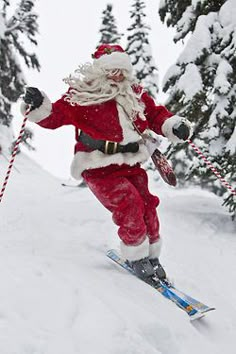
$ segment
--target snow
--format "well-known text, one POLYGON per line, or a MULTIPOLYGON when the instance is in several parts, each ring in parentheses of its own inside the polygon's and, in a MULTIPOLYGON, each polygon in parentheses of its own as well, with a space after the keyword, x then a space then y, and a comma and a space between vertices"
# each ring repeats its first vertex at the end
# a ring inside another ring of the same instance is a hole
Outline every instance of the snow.
POLYGON ((224 3, 219 12, 219 16, 221 24, 225 27, 230 26, 232 26, 233 23, 235 28, 236 24, 236 5, 235 0, 228 0, 224 3))
MULTIPOLYGON (((236 322, 235 289, 236 265, 235 261, 236 251, 235 229, 220 201, 216 196, 198 188, 184 190, 171 188, 161 182, 151 182, 151 191, 158 194, 161 199, 160 213, 164 246, 162 257, 162 263, 179 288, 198 298, 211 306, 216 307, 216 311, 208 314, 204 319, 191 323, 186 314, 142 282, 133 277, 106 258, 105 253, 109 248, 118 247, 119 241, 109 212, 102 207, 87 188, 65 188, 60 185, 60 181, 51 176, 27 157, 20 153, 16 160, 16 166, 20 172, 13 171, 1 204, 1 229, 0 256, 1 278, 0 309, 0 353, 9 354, 76 354, 80 353, 99 354, 200 354, 234 353, 236 322)), ((6 161, 0 157, 0 173, 2 181, 7 167, 6 161)))
POLYGON ((196 9, 199 4, 200 3, 204 4, 205 0, 191 0, 193 8, 196 9))
POLYGON ((226 151, 229 151, 231 155, 235 154, 236 152, 236 144, 235 146, 236 138, 236 125, 234 129, 234 130, 231 136, 231 137, 226 144, 226 151))
POLYGON ((162 9, 165 5, 166 7, 166 0, 159 0, 159 9, 162 9))
POLYGON ((233 71, 231 66, 226 60, 222 59, 217 69, 216 74, 214 81, 214 86, 218 93, 222 95, 226 95, 229 93, 231 86, 230 82, 228 80, 229 75, 232 75, 232 71, 233 71))
POLYGON ((169 83, 170 80, 175 79, 177 79, 175 78, 181 75, 181 71, 182 71, 180 66, 178 65, 172 65, 168 70, 164 76, 162 85, 164 86, 169 83))
POLYGON ((14 137, 13 138, 13 133, 12 129, 8 127, 5 125, 0 124, 0 149, 4 154, 9 152, 9 150, 11 147, 12 142, 14 137))
POLYGON ((178 84, 178 88, 180 91, 184 91, 185 95, 184 96, 184 102, 191 101, 195 95, 203 90, 201 76, 198 67, 193 63, 189 63, 186 67, 184 74, 180 77, 178 84))
POLYGON ((5 34, 6 27, 5 24, 5 20, 2 13, 0 13, 0 38, 4 38, 5 34))
POLYGON ((224 45, 227 47, 223 50, 222 54, 224 54, 226 58, 230 56, 235 56, 236 36, 236 4, 234 0, 228 0, 221 8, 219 12, 219 16, 220 26, 222 41, 222 45, 224 45), (233 43, 230 45, 231 41, 233 43))
POLYGON ((211 36, 210 29, 212 25, 216 20, 216 13, 211 13, 207 15, 203 15, 199 17, 194 31, 192 35, 189 39, 185 48, 178 58, 178 63, 185 63, 194 62, 203 56, 205 52, 209 51, 211 44, 211 36))
POLYGON ((189 7, 188 5, 182 17, 178 22, 177 29, 177 33, 174 37, 174 40, 177 41, 181 38, 188 32, 192 22, 194 18, 194 10, 192 5, 190 5, 189 7))

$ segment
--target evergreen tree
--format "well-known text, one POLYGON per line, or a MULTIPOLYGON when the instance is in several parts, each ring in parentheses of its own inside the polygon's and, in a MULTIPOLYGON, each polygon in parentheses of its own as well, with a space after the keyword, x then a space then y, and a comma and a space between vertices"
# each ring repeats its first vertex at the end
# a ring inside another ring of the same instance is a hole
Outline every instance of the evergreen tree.
MULTIPOLYGON (((235 126, 236 120, 236 78, 235 74, 236 66, 236 5, 234 0, 187 0, 183 1, 177 0, 162 0, 160 5, 159 12, 162 21, 176 29, 175 41, 189 38, 176 64, 170 68, 164 80, 164 90, 170 94, 167 103, 170 110, 183 116, 194 122, 194 132, 192 138, 196 144, 231 185, 235 185, 236 179, 236 130, 235 126)), ((169 148, 169 153, 172 157, 176 172, 181 183, 185 183, 186 178, 203 186, 209 188, 218 195, 222 195, 233 217, 236 215, 236 201, 221 184, 206 166, 203 161, 196 157, 190 146, 186 143, 185 149, 181 146, 176 145, 169 148)))
POLYGON ((109 4, 108 3, 106 8, 102 13, 102 24, 99 32, 101 33, 101 40, 100 38, 99 44, 110 43, 117 44, 120 42, 122 35, 118 31, 115 18, 112 13, 113 9, 113 5, 109 4))
POLYGON ((127 30, 128 34, 127 39, 127 45, 126 52, 130 55, 132 64, 134 68, 135 75, 138 81, 140 81, 146 90, 155 98, 158 91, 158 71, 155 65, 152 55, 151 46, 149 42, 149 37, 150 27, 143 21, 146 16, 144 10, 146 7, 144 1, 140 0, 134 0, 134 1, 131 7, 130 16, 132 22, 131 26, 127 30))
MULTIPOLYGON (((23 59, 27 67, 39 69, 39 63, 36 56, 25 49, 25 39, 36 46, 35 35, 37 31, 37 15, 33 12, 34 0, 21 0, 15 9, 12 15, 8 17, 8 13, 10 9, 10 0, 0 0, 0 135, 6 135, 6 129, 2 126, 6 126, 9 128, 8 137, 12 136, 11 123, 12 119, 11 108, 12 103, 16 102, 23 92, 26 82, 23 75, 20 60, 23 59)), ((12 141, 9 141, 9 148, 12 141)), ((0 137, 2 141, 5 139, 0 137)))

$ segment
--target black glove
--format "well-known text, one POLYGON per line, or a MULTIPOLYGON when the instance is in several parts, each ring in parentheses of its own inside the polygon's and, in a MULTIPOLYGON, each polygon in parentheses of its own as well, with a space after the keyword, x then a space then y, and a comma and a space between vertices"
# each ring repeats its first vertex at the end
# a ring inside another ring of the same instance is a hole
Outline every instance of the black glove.
POLYGON ((44 98, 41 92, 37 88, 31 87, 27 87, 24 95, 22 98, 25 103, 31 106, 31 110, 32 110, 41 106, 44 98))
POLYGON ((173 130, 173 134, 177 136, 179 139, 183 140, 187 140, 190 134, 190 129, 188 125, 187 125, 183 122, 182 122, 175 127, 174 125, 173 130))

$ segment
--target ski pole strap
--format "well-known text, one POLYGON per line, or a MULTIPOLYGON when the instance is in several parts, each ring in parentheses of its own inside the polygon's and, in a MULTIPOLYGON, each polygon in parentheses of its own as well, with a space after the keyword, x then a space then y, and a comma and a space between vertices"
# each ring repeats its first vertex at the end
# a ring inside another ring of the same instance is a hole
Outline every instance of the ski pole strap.
POLYGON ((235 197, 236 195, 236 189, 233 188, 224 178, 206 157, 198 147, 189 139, 188 138, 188 142, 194 150, 204 161, 211 170, 221 182, 235 197))
POLYGON ((1 203, 8 181, 13 165, 18 149, 20 143, 22 138, 23 132, 24 132, 26 123, 28 118, 27 115, 29 111, 28 109, 27 111, 23 121, 20 132, 15 144, 14 148, 12 152, 11 159, 9 163, 8 169, 2 187, 0 194, 0 203, 1 203))

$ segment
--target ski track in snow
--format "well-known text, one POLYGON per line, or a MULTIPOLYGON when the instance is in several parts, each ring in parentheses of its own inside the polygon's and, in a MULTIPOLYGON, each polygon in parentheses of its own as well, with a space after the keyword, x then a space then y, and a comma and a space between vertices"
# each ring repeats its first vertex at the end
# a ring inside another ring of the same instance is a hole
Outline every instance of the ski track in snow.
MULTIPOLYGON (((235 229, 219 199, 210 193, 198 189, 176 190, 160 183, 151 182, 151 192, 159 194, 161 201, 159 209, 164 246, 161 260, 177 287, 211 306, 215 306, 216 310, 197 322, 190 322, 184 313, 145 284, 118 267, 105 257, 105 253, 109 248, 118 247, 119 243, 110 213, 103 208, 87 188, 63 188, 58 180, 49 175, 23 154, 17 156, 16 164, 21 173, 13 171, 1 204, 0 243, 1 290, 0 295, 0 354, 155 354, 203 354, 234 353, 236 322, 235 285, 236 267, 235 261, 236 251, 235 229)), ((5 161, 1 160, 1 181, 7 167, 5 161)))

